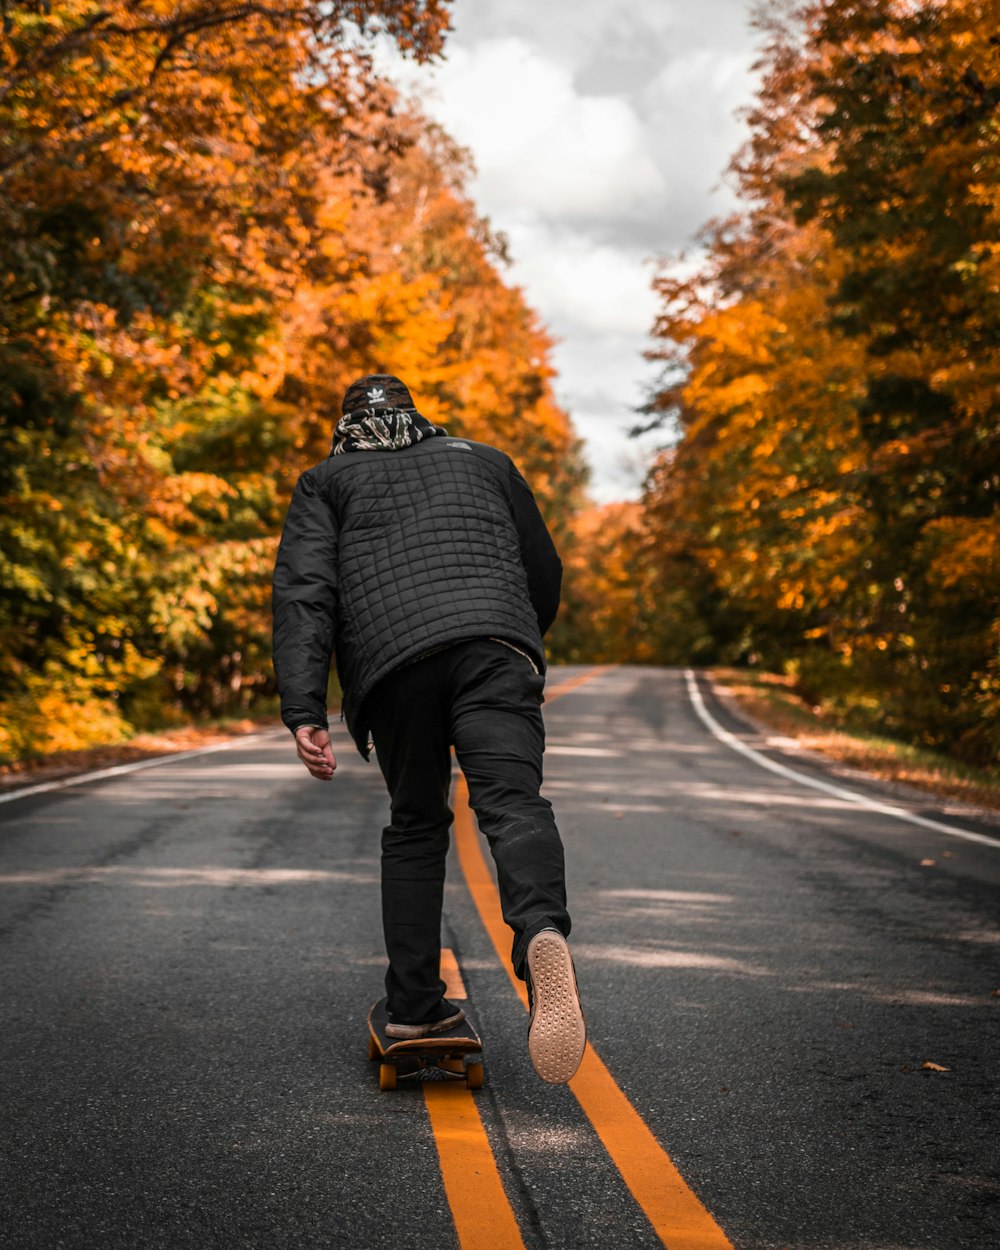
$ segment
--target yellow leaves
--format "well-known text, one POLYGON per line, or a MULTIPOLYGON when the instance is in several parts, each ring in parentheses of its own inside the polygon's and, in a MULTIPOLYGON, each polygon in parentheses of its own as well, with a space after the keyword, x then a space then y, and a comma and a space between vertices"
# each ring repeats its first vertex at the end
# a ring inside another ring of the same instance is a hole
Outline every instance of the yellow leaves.
MULTIPOLYGON (((281 504, 302 467, 326 454, 343 387, 360 373, 385 369, 404 375, 425 414, 442 424, 501 445, 519 460, 557 527, 565 531, 581 490, 579 454, 571 425, 552 395, 551 343, 522 297, 495 268, 484 229, 464 191, 462 158, 413 111, 395 109, 392 89, 367 80, 361 64, 321 82, 300 74, 324 7, 303 3, 206 28, 175 46, 185 63, 149 75, 164 38, 133 27, 154 12, 168 25, 192 10, 173 0, 108 0, 109 23, 98 54, 87 37, 56 46, 52 32, 94 11, 90 0, 67 0, 58 6, 14 6, 18 37, 36 20, 38 44, 55 52, 17 94, 16 117, 0 108, 8 153, 28 134, 24 171, 4 163, 4 203, 88 208, 78 224, 87 263, 54 287, 25 336, 51 376, 54 400, 73 396, 72 469, 58 439, 35 439, 30 470, 45 469, 48 495, 33 502, 26 544, 51 540, 51 562, 16 571, 29 604, 71 583, 75 606, 99 632, 119 609, 120 626, 178 666, 200 656, 165 697, 174 700, 217 679, 217 636, 236 634, 258 670, 243 669, 243 689, 268 682, 267 578, 281 504), (384 187, 369 186, 361 175, 384 176, 384 187)), ((90 644, 55 636, 51 652, 90 681, 145 681, 139 665, 117 666, 90 644)), ((444 16, 442 5, 394 0, 376 10, 419 48, 429 47, 444 16)), ((87 692, 59 695, 59 707, 86 706, 87 692)))
POLYGON ((652 657, 651 643, 637 626, 643 607, 643 587, 634 567, 643 535, 641 508, 638 503, 614 503, 586 508, 574 516, 569 532, 562 535, 559 543, 566 571, 566 595, 554 642, 559 646, 559 630, 567 631, 569 643, 595 662, 635 661, 648 662, 652 657))
POLYGON ((1000 584, 1000 528, 996 516, 983 517, 949 517, 931 522, 924 530, 923 546, 931 555, 930 572, 934 580, 943 589, 962 587, 982 593, 1000 584))
POLYGON ((455 186, 457 173, 434 147, 421 141, 418 121, 411 118, 413 146, 389 170, 394 194, 384 201, 357 194, 350 179, 326 185, 316 209, 318 274, 336 266, 337 281, 309 280, 313 264, 295 288, 282 322, 285 379, 311 396, 317 412, 333 407, 343 388, 360 373, 387 370, 405 377, 422 412, 431 420, 470 437, 496 443, 522 462, 543 502, 567 491, 566 480, 577 471, 573 437, 566 414, 554 403, 550 388, 550 345, 518 291, 506 286, 480 243, 481 226, 455 186))
POLYGON ((776 607, 781 611, 801 610, 805 604, 804 585, 789 585, 783 582, 776 600, 776 607))
POLYGON ((779 343, 788 331, 788 326, 765 310, 761 303, 745 298, 724 309, 713 311, 698 326, 699 337, 711 340, 711 355, 719 360, 735 359, 759 365, 769 365, 773 360, 772 343, 779 343))
POLYGON ((321 238, 319 242, 318 249, 320 254, 328 259, 336 259, 346 255, 345 241, 336 234, 330 233, 321 238))
POLYGON ((318 228, 330 235, 338 234, 343 235, 347 232, 354 209, 353 200, 347 195, 339 197, 325 197, 318 206, 316 220, 318 228))
POLYGON ((714 394, 717 398, 716 407, 720 410, 731 410, 751 405, 766 393, 767 383, 764 377, 755 373, 747 373, 735 379, 731 382, 714 390, 714 394))
POLYGON ((950 1072, 952 1069, 930 1061, 925 1061, 921 1066, 922 1070, 944 1073, 950 1072))

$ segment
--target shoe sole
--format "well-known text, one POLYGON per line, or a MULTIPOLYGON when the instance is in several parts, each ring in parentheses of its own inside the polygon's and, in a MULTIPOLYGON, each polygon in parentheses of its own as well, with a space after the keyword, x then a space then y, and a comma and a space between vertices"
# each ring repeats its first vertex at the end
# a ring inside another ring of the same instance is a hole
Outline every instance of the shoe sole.
POLYGON ((567 1083, 580 1067, 586 1043, 586 1027, 582 1011, 571 954, 564 937, 560 933, 544 931, 533 938, 529 945, 526 960, 531 979, 533 1007, 528 1036, 529 1055, 536 1071, 543 1080, 550 1083, 567 1083))

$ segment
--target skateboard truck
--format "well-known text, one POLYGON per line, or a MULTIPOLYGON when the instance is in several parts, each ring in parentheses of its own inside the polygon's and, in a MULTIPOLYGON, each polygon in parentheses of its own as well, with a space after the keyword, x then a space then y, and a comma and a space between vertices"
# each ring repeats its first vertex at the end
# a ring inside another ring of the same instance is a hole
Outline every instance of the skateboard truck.
POLYGON ((380 1061, 379 1084, 382 1091, 396 1089, 399 1081, 463 1080, 469 1089, 482 1088, 484 1074, 481 1039, 467 1020, 452 1029, 414 1039, 394 1039, 384 1034, 388 1018, 385 997, 371 1008, 368 1018, 369 1035, 368 1044, 368 1059, 380 1061))

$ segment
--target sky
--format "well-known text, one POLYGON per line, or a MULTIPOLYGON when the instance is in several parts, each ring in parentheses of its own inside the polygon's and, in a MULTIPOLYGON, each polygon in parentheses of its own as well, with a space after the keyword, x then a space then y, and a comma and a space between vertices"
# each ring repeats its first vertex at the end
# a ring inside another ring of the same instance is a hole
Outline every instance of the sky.
POLYGON ((706 220, 732 211, 737 202, 724 168, 748 133, 735 112, 753 99, 758 35, 751 29, 749 0, 548 0, 455 0, 444 62, 421 68, 384 47, 379 66, 471 153, 477 171, 469 189, 480 211, 509 237, 512 263, 506 278, 521 287, 554 339, 555 392, 582 437, 592 472, 591 493, 600 502, 637 497, 657 435, 634 441, 626 437, 657 373, 643 357, 657 305, 651 287, 655 258, 697 255, 695 236, 706 220))

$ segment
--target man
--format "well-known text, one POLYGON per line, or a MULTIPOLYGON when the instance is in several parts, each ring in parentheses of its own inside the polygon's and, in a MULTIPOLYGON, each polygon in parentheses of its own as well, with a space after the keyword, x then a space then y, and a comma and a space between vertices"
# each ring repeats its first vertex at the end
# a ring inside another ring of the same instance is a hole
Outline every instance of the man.
POLYGON ((391 798, 391 818, 382 835, 382 912, 389 966, 386 981, 389 1036, 411 1039, 451 1028, 465 1015, 446 999, 439 973, 443 887, 452 813, 448 805, 452 744, 469 785, 470 801, 496 862, 503 916, 513 931, 512 963, 530 991, 529 1054, 540 1077, 553 1083, 569 1081, 583 1057, 585 1028, 569 947, 562 844, 548 803, 542 796, 544 634, 557 614, 562 566, 529 488, 509 457, 492 447, 449 436, 417 412, 407 387, 392 375, 368 375, 348 387, 329 458, 301 475, 284 526, 273 579, 274 661, 284 722, 295 736, 299 756, 313 777, 329 781, 336 767, 327 729, 326 688, 331 657, 335 652, 347 727, 365 759, 373 746, 391 798))

